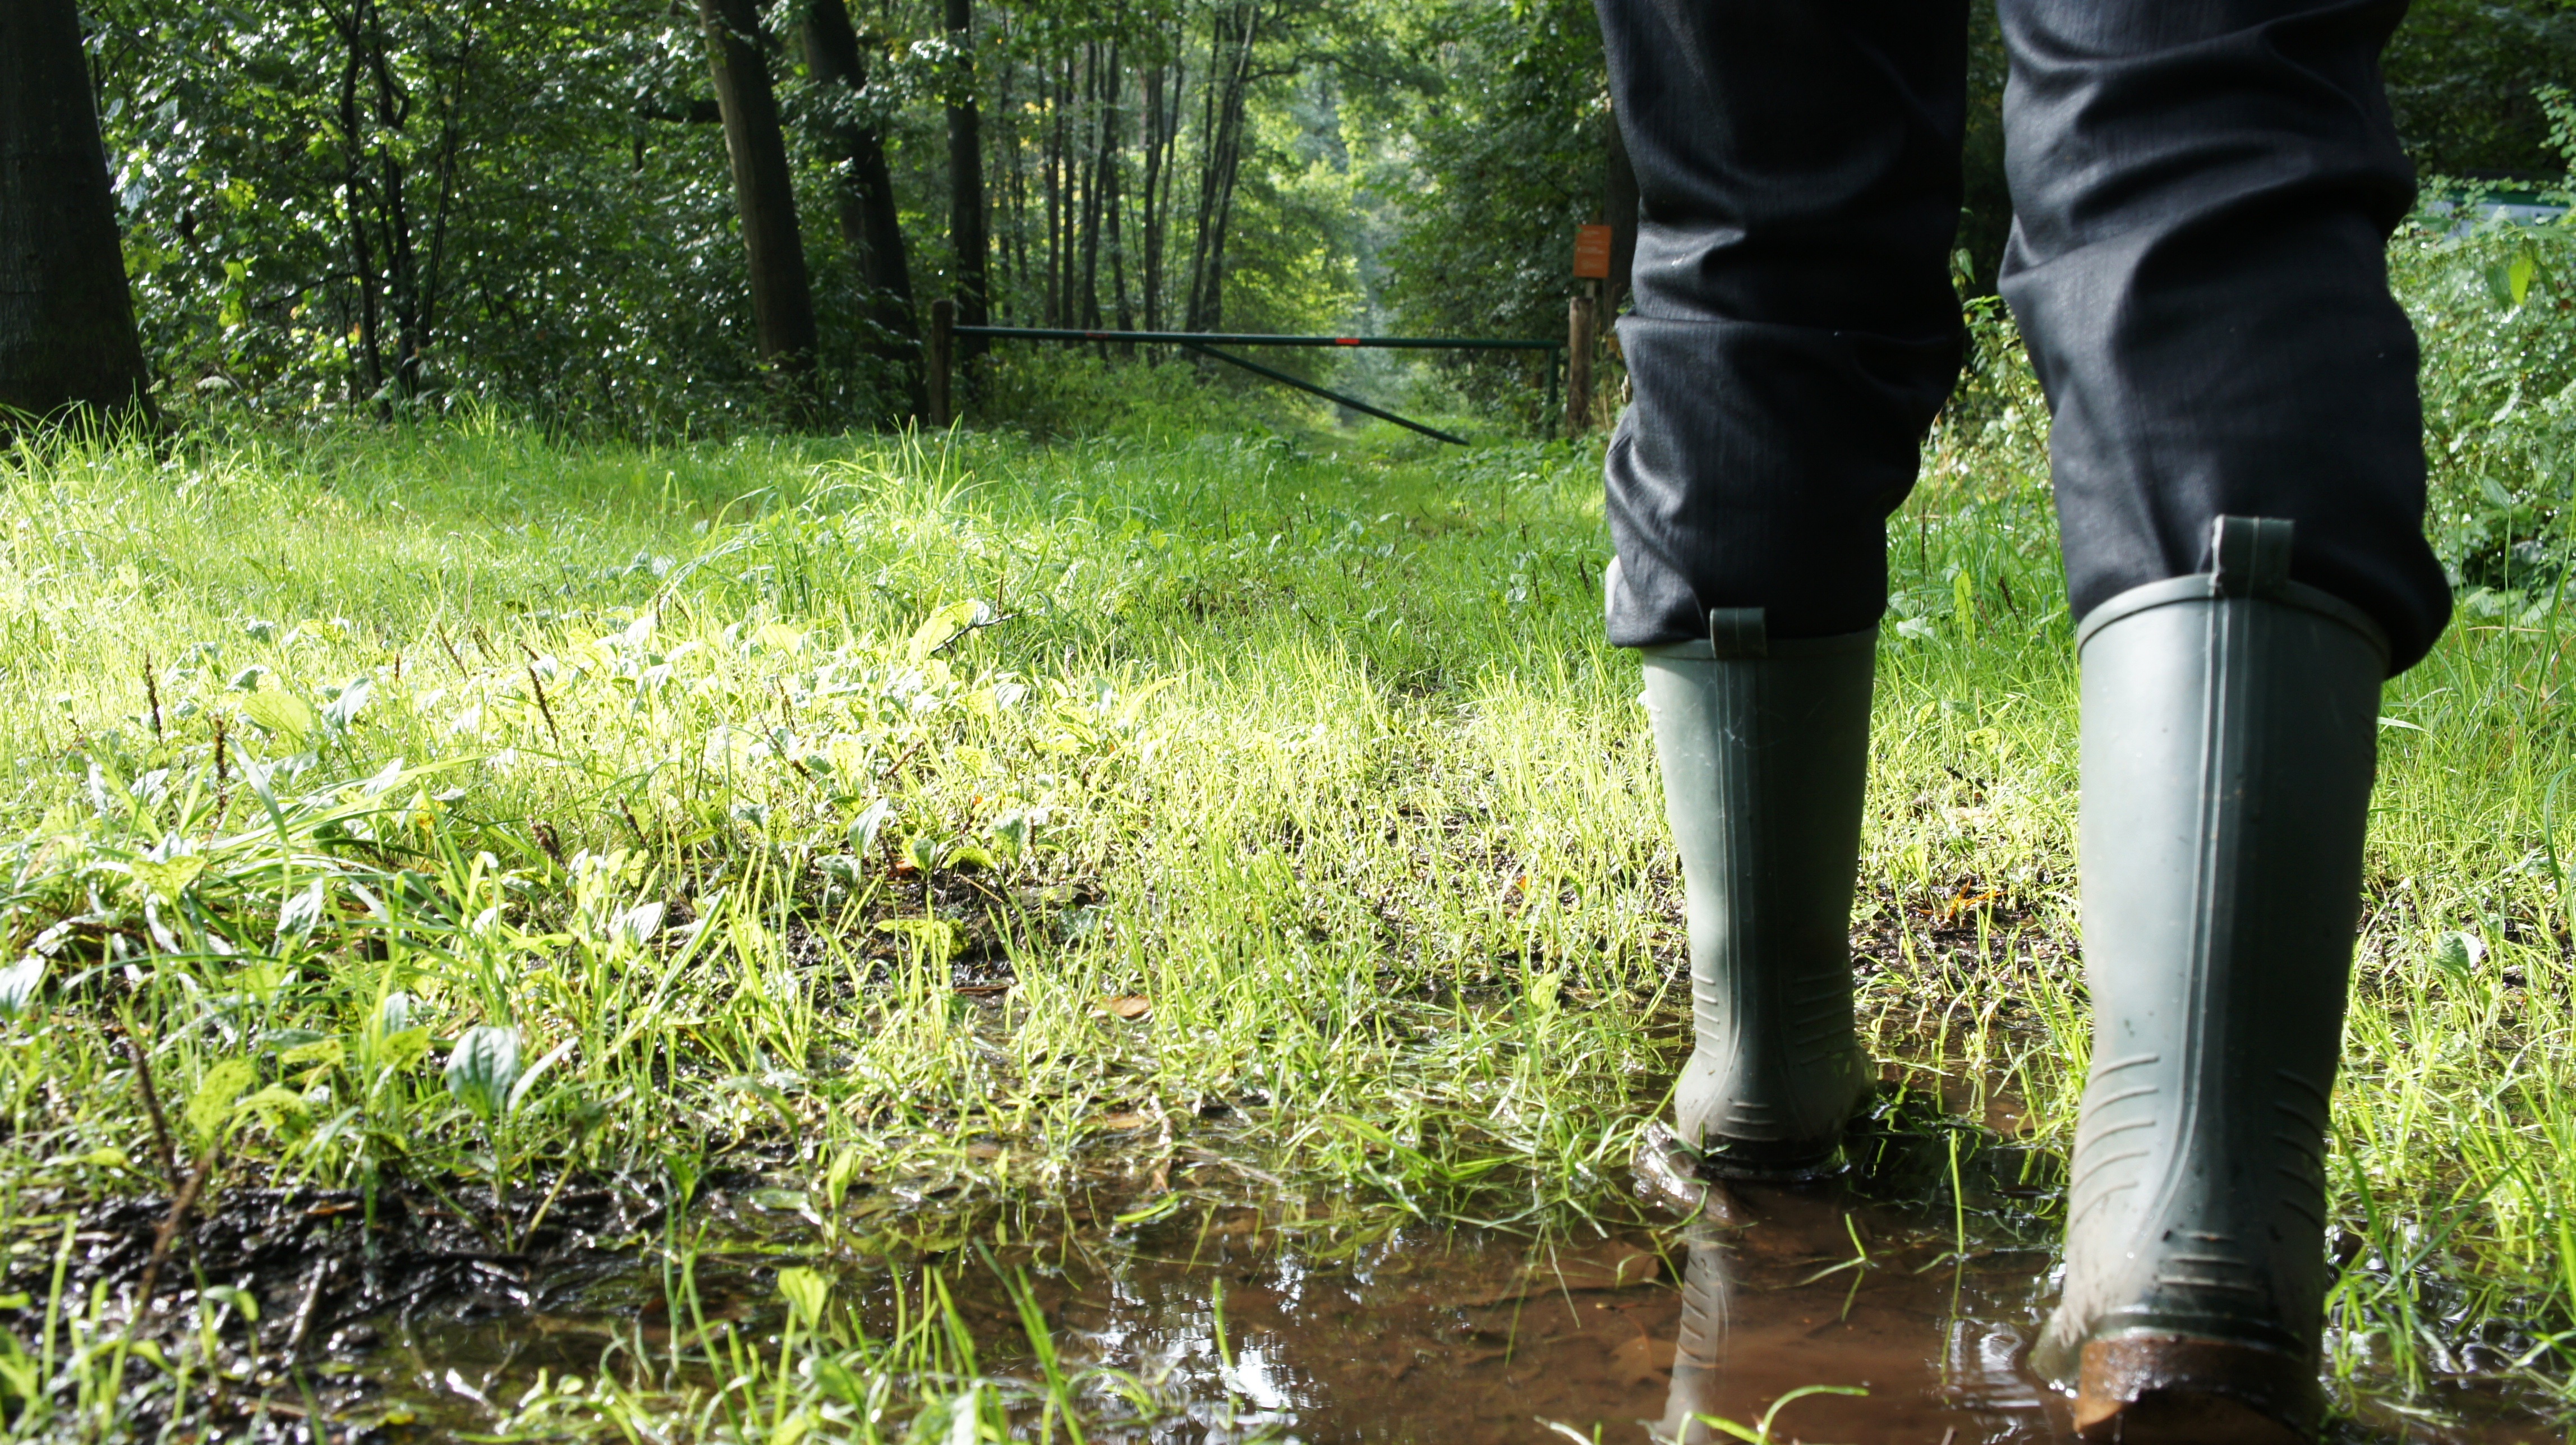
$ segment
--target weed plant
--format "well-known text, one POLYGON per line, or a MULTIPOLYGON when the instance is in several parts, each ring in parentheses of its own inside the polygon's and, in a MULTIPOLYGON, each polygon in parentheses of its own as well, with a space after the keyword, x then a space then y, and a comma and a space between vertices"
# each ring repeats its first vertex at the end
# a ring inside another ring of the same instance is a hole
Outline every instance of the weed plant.
MULTIPOLYGON (((1103 1192, 1137 1220, 1257 1195, 1283 1235, 1319 1249, 1412 1219, 1581 1232, 1625 1209, 1627 1154, 1685 1046, 1678 885, 1631 660, 1600 642, 1598 450, 1574 443, 1439 451, 1412 439, 1158 434, 1041 444, 1002 435, 577 448, 490 421, 435 430, 34 447, 0 462, 0 930, 0 1209, 17 1299, 0 1394, 20 1430, 103 1433, 206 1388, 289 1402, 294 1279, 199 1279, 179 1238, 152 1253, 187 1326, 134 1329, 140 1245, 71 1247, 117 1201, 195 1193, 198 1218, 255 1188, 305 1198, 426 1199, 516 1269, 572 1247, 562 1211, 592 1181, 644 1181, 685 1214, 692 1181, 723 1173, 774 1190, 819 1259, 955 1249, 972 1220, 1032 1221, 1103 1192)), ((2472 604, 2430 659, 2389 688, 2347 1066, 2335 1102, 2334 1363, 2358 1390, 2405 1393, 2469 1374, 2559 1388, 2576 1347, 2576 1078, 2563 567, 2472 579, 2492 538, 2464 522, 2441 535, 2472 604)), ((1981 313, 1972 383, 1928 448, 1925 485, 1894 524, 1857 945, 1868 1034, 1882 1057, 2036 1169, 2068 1139, 2088 1042, 2073 910, 2075 667, 2044 482, 2044 412, 2000 314, 1981 313)), ((674 1436, 865 1437, 831 1402, 902 1392, 892 1419, 950 1419, 976 1371, 928 1334, 862 1343, 788 1277, 781 1337, 698 1336, 691 1385, 667 1359, 502 1410, 621 1409, 674 1436)), ((2540 325, 2556 262, 2510 283, 2528 235, 2423 231, 2399 260, 2428 337, 2540 325)), ((2487 487, 2538 489, 2556 412, 2457 425, 2464 401, 2436 405, 2437 519, 2469 518, 2487 487)), ((2552 513, 2507 514, 2505 556, 2566 555, 2552 513)), ((1009 1416, 1077 1431, 1052 1373, 1009 1416)), ((2427 394, 2466 399, 2489 381, 2450 377, 2437 350, 2427 394)))

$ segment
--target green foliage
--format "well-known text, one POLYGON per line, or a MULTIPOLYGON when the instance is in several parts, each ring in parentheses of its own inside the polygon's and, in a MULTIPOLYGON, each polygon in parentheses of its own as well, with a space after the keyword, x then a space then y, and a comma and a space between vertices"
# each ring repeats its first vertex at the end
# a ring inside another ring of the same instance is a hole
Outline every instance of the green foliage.
MULTIPOLYGON (((1301 394, 1212 361, 1204 362, 1168 351, 1160 357, 1102 355, 1087 346, 1003 347, 990 360, 983 413, 1036 436, 1052 438, 1113 436, 1173 440, 1205 434, 1259 434, 1287 429, 1313 417, 1301 394)), ((1276 351, 1260 358, 1269 364, 1279 364, 1276 351)))
MULTIPOLYGON (((1403 193, 1406 227, 1387 249, 1388 299, 1403 327, 1414 334, 1547 338, 1564 334, 1574 228, 1595 219, 1604 203, 1609 115, 1598 25, 1588 0, 1536 0, 1528 4, 1446 3, 1422 6, 1411 19, 1417 45, 1438 57, 1439 81, 1406 119, 1413 136, 1409 162, 1379 182, 1403 193)), ((1449 363, 1474 402, 1534 422, 1542 401, 1540 361, 1514 352, 1505 359, 1470 353, 1449 363)))
POLYGON ((2576 227, 2492 224, 2464 231, 2453 217, 2437 214, 2402 235, 2391 248, 2391 268, 2427 357, 2421 376, 2431 483, 2428 529, 2472 616, 2527 609, 2533 598, 2560 585, 2567 574, 2576 510, 2576 227))
MULTIPOLYGON (((2463 221, 2477 212, 2480 185, 2437 179, 2427 209, 2391 243, 2391 279, 2410 314, 2426 359, 2421 372, 2429 479, 2428 530, 2457 591, 2464 620, 2527 623, 2553 614, 2576 554, 2576 225, 2463 221)), ((2513 174, 2527 184, 2559 170, 2560 184, 2540 187, 2545 198, 2569 199, 2562 167, 2576 164, 2576 106, 2555 82, 2576 60, 2576 11, 2556 2, 2505 5, 2418 4, 2389 59, 2392 93, 2413 151, 2432 165, 2455 171, 2513 174)))
MULTIPOLYGON (((106 123, 146 347, 175 412, 293 418, 352 409, 381 416, 449 410, 466 400, 552 426, 645 437, 713 433, 784 421, 757 368, 730 184, 694 16, 629 0, 583 0, 569 9, 388 0, 261 10, 159 8, 109 0, 93 8, 106 123)), ((1337 329, 1361 299, 1339 108, 1345 65, 1385 65, 1384 29, 1371 7, 1334 0, 1244 6, 1228 0, 1179 0, 1115 12, 1029 3, 985 6, 975 95, 984 108, 994 294, 1001 320, 1134 325, 1149 290, 1177 328, 1187 293, 1223 262, 1226 324, 1249 329, 1337 329), (1148 197, 1141 90, 1147 65, 1169 82, 1164 153, 1148 197), (1211 67, 1242 63, 1244 122, 1218 135, 1205 104, 1211 67), (1240 56, 1225 37, 1246 12, 1258 20, 1240 56)), ((920 297, 950 292, 944 105, 958 77, 937 4, 913 0, 861 13, 865 91, 815 86, 798 66, 794 7, 776 8, 772 67, 793 150, 804 244, 824 333, 819 372, 826 419, 865 424, 889 418, 903 387, 855 246, 836 224, 846 155, 833 147, 846 123, 882 136, 920 297)))
MULTIPOLYGON (((761 382, 724 150, 694 16, 634 0, 578 0, 567 8, 375 0, 243 10, 100 0, 88 10, 139 318, 166 409, 182 417, 416 416, 469 406, 586 432, 664 438, 796 423, 761 382)), ((1553 336, 1562 329, 1571 231, 1603 207, 1609 123, 1597 24, 1582 0, 1451 0, 1410 8, 1363 0, 1163 0, 1108 9, 1049 0, 987 0, 977 34, 996 312, 1006 322, 1091 326, 1209 321, 1248 330, 1397 329, 1480 336, 1553 336)), ((878 425, 902 410, 904 346, 838 222, 850 126, 882 138, 919 299, 952 291, 945 108, 962 75, 931 0, 860 8, 864 90, 813 85, 801 66, 793 5, 772 7, 772 66, 791 141, 804 243, 824 333, 819 373, 826 425, 878 425)), ((2535 175, 2548 167, 2549 119, 2534 90, 2569 69, 2576 24, 2561 0, 2429 0, 2416 6, 2388 60, 2399 124, 2419 162, 2446 173, 2535 175)), ((1545 386, 1538 357, 1483 355, 1432 360, 1291 356, 1300 375, 1362 377, 1373 395, 1535 424, 1545 386)), ((2002 189, 2000 32, 1983 10, 1974 21, 1962 281, 1971 295, 1989 286, 2010 210, 2002 189)), ((977 419, 1052 430, 1042 393, 1011 379, 974 399, 977 419)))
MULTIPOLYGON (((394 1176, 447 1191, 502 1249, 535 1238, 564 1182, 686 1158, 764 1171, 807 1202, 930 1174, 1009 1200, 1078 1186, 1151 1120, 1280 1184, 1285 1215, 1318 1235, 1469 1215, 1547 1231, 1618 1206, 1629 1139, 1674 1063, 1676 884, 1628 661, 1600 642, 1598 450, 1567 444, 1408 452, 1174 435, 1144 406, 1128 434, 1044 447, 1010 439, 576 448, 496 426, 314 435, 292 446, 35 450, 6 463, 0 613, 13 686, 0 696, 0 928, 30 969, 0 1054, 1 1168, 74 1200, 128 1192, 150 1142, 112 1026, 144 1038, 189 1150, 333 1187, 394 1176), (1192 1132, 1208 1105, 1250 1129, 1192 1132), (500 1067, 504 1029, 535 1066, 500 1067)), ((2338 1277, 2343 1365, 2363 1387, 2405 1388, 2433 1333, 2470 1319, 2544 1363, 2576 1297, 2555 1247, 2576 1195, 2523 1161, 2571 1137, 2563 955, 2566 737, 2553 591, 2519 594, 2515 627, 2475 618, 2391 690, 2348 1079, 2339 1104, 2337 1220, 2367 1246, 2338 1277)), ((2011 1090, 2028 1112, 2026 1148, 2063 1143, 2081 1086, 2085 1024, 2071 951, 2075 674, 2040 458, 2044 419, 2003 315, 1983 308, 1969 380, 1930 445, 1927 481, 1896 527, 1864 863, 1865 1026, 1882 1054, 2011 1090)), ((2556 433, 2486 403, 2515 376, 2562 392, 2554 232, 2422 234, 2399 262, 2418 313, 2466 328, 2430 351, 2445 497, 2479 473, 2518 486, 2556 433), (2527 244, 2538 248, 2517 305, 2501 309, 2484 277, 2527 244)), ((836 1312, 799 1278, 797 1339, 828 1339, 836 1312)), ((851 1210, 828 1225, 852 1249, 901 1222, 851 1210)))
POLYGON ((488 1123, 500 1115, 520 1072, 519 1037, 515 1028, 481 1025, 466 1031, 454 1045, 444 1072, 447 1092, 488 1123))
POLYGON ((111 1, 93 8, 105 86, 103 116, 127 222, 127 254, 148 353, 173 406, 290 417, 356 404, 410 409, 473 395, 564 424, 590 423, 628 432, 687 430, 765 414, 750 358, 747 303, 718 134, 654 117, 705 86, 693 28, 626 0, 536 10, 507 4, 224 7, 130 6, 111 1))
POLYGON ((1803 1398, 1821 1395, 1866 1396, 1870 1391, 1860 1387, 1811 1385, 1788 1391, 1772 1402, 1757 1422, 1749 1426, 1719 1417, 1703 1415, 1695 1417, 1700 1423, 1716 1430, 1728 1437, 1755 1445, 1776 1445, 1773 1423, 1784 1408, 1803 1398))
POLYGON ((2560 169, 2538 90, 2576 74, 2576 8, 2561 0, 2413 0, 2383 63, 2396 125, 2418 167, 2428 173, 2546 181, 2560 169))

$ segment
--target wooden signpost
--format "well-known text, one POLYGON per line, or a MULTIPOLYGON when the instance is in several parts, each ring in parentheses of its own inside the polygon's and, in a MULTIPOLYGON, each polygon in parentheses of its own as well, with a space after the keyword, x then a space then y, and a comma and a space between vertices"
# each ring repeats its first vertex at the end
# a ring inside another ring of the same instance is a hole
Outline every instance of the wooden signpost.
POLYGON ((1595 308, 1591 295, 1578 295, 1569 299, 1567 388, 1566 393, 1565 430, 1568 436, 1581 435, 1588 427, 1592 405, 1592 358, 1595 327, 1595 308))
POLYGON ((1567 436, 1582 435, 1590 426, 1593 408, 1593 357, 1598 330, 1600 284, 1610 276, 1614 235, 1612 226, 1592 223, 1577 228, 1573 262, 1574 277, 1589 283, 1569 301, 1568 352, 1565 428, 1567 436))
POLYGON ((1610 275, 1614 235, 1613 227, 1607 224, 1587 224, 1577 228, 1573 274, 1580 279, 1606 280, 1610 275))
POLYGON ((947 429, 956 419, 951 395, 955 325, 955 302, 944 297, 932 301, 931 323, 926 343, 925 369, 927 422, 935 429, 947 429))

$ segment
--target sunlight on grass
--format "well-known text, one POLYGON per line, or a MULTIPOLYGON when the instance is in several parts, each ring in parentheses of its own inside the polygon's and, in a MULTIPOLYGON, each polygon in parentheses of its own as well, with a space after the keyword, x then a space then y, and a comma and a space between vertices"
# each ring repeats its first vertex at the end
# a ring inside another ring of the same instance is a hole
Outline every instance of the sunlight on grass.
MULTIPOLYGON (((1323 1250, 1410 1219, 1493 1222, 1544 1234, 1627 1211, 1625 1159, 1683 1047, 1677 884, 1631 659, 1600 642, 1597 452, 1535 445, 1443 457, 1218 439, 1039 446, 989 437, 580 450, 483 430, 59 453, 7 463, 1 913, 21 962, 0 977, 10 1287, 44 1310, 64 1230, 104 1200, 255 1187, 431 1198, 503 1253, 551 1247, 567 1181, 750 1171, 803 1200, 834 1248, 889 1249, 1112 1187, 1152 1208, 1258 1179, 1284 1232, 1323 1250), (157 1137, 130 1038, 170 1119, 157 1137), (839 1202, 871 1194, 904 1206, 845 1218, 839 1202)), ((2357 998, 2337 1119, 2337 1363, 2373 1391, 2473 1368, 2561 1377, 2576 1274, 2571 1092, 2563 647, 2549 612, 2464 627, 2390 692, 2357 998)), ((2067 1141, 2087 1040, 2074 927, 2074 662, 2030 414, 1937 442, 1925 491, 1896 525, 1857 937, 1875 1046, 1972 1118, 2042 1146, 2067 1141)), ((761 1429, 839 1398, 813 1364, 761 1429)), ((705 1409, 656 1394, 614 1409, 705 1409)))

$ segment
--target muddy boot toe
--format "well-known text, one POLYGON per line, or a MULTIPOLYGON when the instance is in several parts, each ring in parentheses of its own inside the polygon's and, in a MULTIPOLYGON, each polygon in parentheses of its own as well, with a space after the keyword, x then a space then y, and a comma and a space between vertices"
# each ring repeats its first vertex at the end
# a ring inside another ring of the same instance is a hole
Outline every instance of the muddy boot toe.
POLYGON ((2080 1440, 2128 1445, 2316 1445, 2322 1408, 2316 1377, 2305 1361, 2288 1354, 2255 1346, 2179 1335, 2132 1335, 2089 1342, 2082 1351, 2076 1418, 2080 1440))

